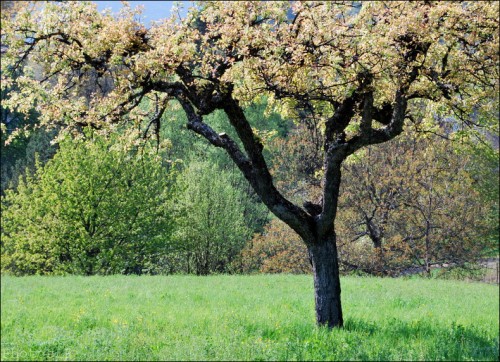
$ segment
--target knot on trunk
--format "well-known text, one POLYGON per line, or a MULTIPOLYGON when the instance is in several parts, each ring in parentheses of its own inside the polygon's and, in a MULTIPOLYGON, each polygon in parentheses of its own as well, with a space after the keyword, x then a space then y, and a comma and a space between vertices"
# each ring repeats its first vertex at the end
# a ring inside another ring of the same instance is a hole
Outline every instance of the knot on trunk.
POLYGON ((322 210, 322 208, 321 204, 316 204, 309 201, 305 201, 303 205, 306 211, 313 217, 318 215, 321 214, 322 210))

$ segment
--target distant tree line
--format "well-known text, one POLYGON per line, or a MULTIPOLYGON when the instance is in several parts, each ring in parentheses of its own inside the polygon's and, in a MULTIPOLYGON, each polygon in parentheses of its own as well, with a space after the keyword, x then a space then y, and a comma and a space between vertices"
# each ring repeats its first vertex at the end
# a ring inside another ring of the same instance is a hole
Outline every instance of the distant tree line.
MULTIPOLYGON (((2 183, 2 271, 18 275, 35 274, 153 274, 192 273, 200 275, 215 273, 309 273, 310 267, 307 251, 300 239, 289 227, 269 214, 224 153, 206 146, 200 138, 188 133, 183 124, 182 114, 174 109, 164 115, 167 121, 161 130, 163 141, 160 145, 153 139, 143 139, 133 144, 128 139, 139 136, 130 129, 123 129, 122 136, 105 137, 88 130, 76 135, 60 136, 56 146, 51 143, 57 133, 39 129, 20 142, 2 146, 13 171, 2 183)), ((338 244, 342 271, 380 275, 398 275, 412 268, 419 268, 429 273, 432 266, 446 264, 462 266, 495 249, 498 232, 497 213, 498 184, 494 181, 498 175, 498 152, 486 144, 445 139, 428 133, 421 137, 402 136, 399 140, 370 148, 353 156, 344 164, 344 176, 347 180, 342 189, 337 227, 343 232, 338 244)), ((320 189, 321 169, 314 156, 320 144, 314 142, 317 125, 307 115, 297 124, 287 123, 278 114, 264 115, 265 103, 246 109, 266 143, 265 154, 276 159, 272 169, 278 185, 291 199, 316 196, 320 189)), ((226 120, 222 114, 215 114, 212 122, 223 124, 226 120)))
MULTIPOLYGON (((116 135, 106 137, 81 128, 77 134, 58 135, 59 127, 40 127, 36 111, 18 113, 2 107, 1 152, 2 241, 2 271, 19 275, 36 274, 194 273, 200 275, 231 272, 302 273, 311 270, 306 247, 295 232, 268 212, 225 152, 207 146, 206 140, 187 131, 186 116, 179 106, 165 108, 156 120, 146 121, 134 128, 122 128, 116 135), (147 139, 150 134, 157 135, 158 139, 147 139)), ((460 266, 498 249, 498 150, 471 137, 472 133, 449 132, 453 119, 429 128, 421 138, 407 131, 396 141, 366 148, 350 156, 343 164, 343 183, 338 202, 339 210, 336 222, 340 264, 343 272, 360 272, 379 275, 398 275, 408 269, 417 267, 429 273, 432 266, 446 263, 460 266)), ((263 98, 246 107, 245 114, 259 143, 263 145, 263 155, 269 166, 277 187, 291 201, 299 204, 304 200, 318 200, 322 193, 324 120, 320 116, 322 110, 306 102, 292 111, 294 117, 286 117, 290 109, 283 107, 283 117, 276 113, 266 113, 267 100, 263 98)), ((78 95, 90 103, 94 93, 107 94, 114 88, 112 79, 105 75, 98 83, 96 70, 91 69, 88 75, 91 79, 80 86, 78 95)), ((223 110, 216 110, 206 117, 214 130, 224 129, 232 140, 238 138, 223 110)), ((314 216, 318 205, 307 201, 303 208, 314 216)), ((2 87, 2 99, 10 92, 19 90, 2 87)), ((204 33, 205 25, 199 18, 195 25, 204 33)), ((2 10, 10 9, 14 2, 2 2, 2 10)), ((418 122, 413 127, 426 127, 418 122)))

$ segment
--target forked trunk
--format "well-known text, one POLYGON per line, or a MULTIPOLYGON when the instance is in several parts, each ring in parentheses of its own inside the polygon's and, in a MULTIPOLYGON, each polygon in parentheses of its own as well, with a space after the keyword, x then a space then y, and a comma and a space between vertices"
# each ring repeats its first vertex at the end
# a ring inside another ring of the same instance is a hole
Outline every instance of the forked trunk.
POLYGON ((337 251, 335 234, 332 232, 325 238, 307 247, 312 265, 314 279, 315 301, 316 321, 319 326, 327 326, 330 328, 343 326, 343 322, 341 302, 341 292, 337 251))

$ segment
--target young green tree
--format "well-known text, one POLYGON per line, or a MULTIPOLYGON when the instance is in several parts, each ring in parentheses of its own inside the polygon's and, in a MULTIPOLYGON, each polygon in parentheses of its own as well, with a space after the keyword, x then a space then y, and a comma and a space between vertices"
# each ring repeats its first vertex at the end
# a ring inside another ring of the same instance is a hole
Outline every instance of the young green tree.
POLYGON ((164 253, 171 239, 172 227, 169 205, 171 195, 172 171, 168 171, 162 163, 161 155, 147 146, 141 149, 126 149, 123 143, 92 135, 90 140, 67 138, 60 143, 60 150, 44 167, 38 162, 35 176, 26 176, 26 181, 21 180, 17 189, 7 191, 2 201, 2 270, 18 275, 29 274, 48 274, 71 273, 88 275, 97 274, 132 273, 139 274, 154 270, 155 259, 164 253))
POLYGON ((175 237, 185 259, 185 272, 205 275, 216 272, 228 272, 231 263, 239 254, 245 243, 251 236, 253 231, 245 220, 245 205, 251 202, 246 195, 231 185, 231 175, 226 171, 221 170, 209 163, 192 161, 180 175, 177 184, 178 189, 176 201, 176 228, 175 237))
POLYGON ((498 2, 292 2, 208 2, 200 9, 193 8, 184 20, 170 18, 147 29, 136 21, 135 12, 127 8, 117 17, 99 13, 91 3, 44 3, 40 12, 22 2, 25 9, 13 17, 2 15, 2 39, 9 48, 3 57, 2 86, 11 87, 14 81, 19 92, 9 94, 4 104, 22 111, 36 105, 43 123, 58 122, 75 126, 86 124, 101 128, 124 121, 144 123, 144 110, 137 107, 145 97, 150 99, 151 124, 159 124, 163 112, 173 98, 180 103, 186 115, 188 128, 227 152, 269 210, 298 233, 308 248, 313 270, 317 324, 331 327, 343 325, 337 246, 334 226, 339 194, 342 162, 353 153, 371 144, 383 143, 400 135, 406 119, 414 117, 416 101, 428 103, 430 121, 436 112, 452 115, 465 124, 486 121, 487 117, 472 117, 490 112, 490 102, 498 97, 498 2), (275 186, 263 153, 263 139, 255 133, 243 109, 263 95, 284 115, 295 116, 297 109, 307 109, 321 118, 323 179, 321 200, 310 200, 307 209, 286 199, 275 186), (223 130, 215 130, 205 121, 207 115, 218 110, 224 111, 237 135, 235 139, 223 130), (90 101, 81 94, 89 82, 101 82, 113 78, 114 88, 111 92, 96 91, 90 101), (26 69, 24 77, 12 78, 9 73, 33 63, 43 70, 43 76, 34 79, 26 69))

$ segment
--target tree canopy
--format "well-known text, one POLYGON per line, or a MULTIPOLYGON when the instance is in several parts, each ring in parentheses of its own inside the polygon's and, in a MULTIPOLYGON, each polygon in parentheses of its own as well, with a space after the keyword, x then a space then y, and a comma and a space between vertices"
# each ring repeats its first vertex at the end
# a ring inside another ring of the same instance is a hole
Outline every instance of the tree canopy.
MULTIPOLYGON (((359 4, 338 2, 293 2, 291 16, 288 2, 250 2, 210 2, 192 10, 182 22, 173 16, 146 29, 135 17, 137 11, 126 7, 117 17, 97 12, 95 4, 82 2, 18 4, 16 16, 3 15, 2 38, 7 50, 3 57, 2 87, 17 86, 21 90, 9 94, 4 103, 27 113, 35 104, 43 123, 57 122, 72 125, 91 124, 96 127, 125 120, 142 122, 145 110, 137 107, 145 97, 155 99, 149 105, 152 123, 172 99, 179 101, 188 116, 189 127, 217 146, 226 149, 247 178, 251 178, 264 202, 303 236, 312 233, 304 226, 305 212, 287 202, 279 193, 268 187, 272 182, 261 152, 262 145, 239 111, 238 103, 249 103, 265 92, 276 101, 276 106, 288 109, 306 108, 323 118, 325 153, 335 143, 336 155, 325 162, 325 187, 331 187, 331 164, 367 144, 384 142, 401 132, 403 123, 422 108, 413 106, 423 99, 431 118, 437 111, 450 114, 468 124, 486 121, 478 115, 490 110, 498 90, 498 4, 494 2, 451 3, 447 2, 378 2, 359 4), (215 131, 203 122, 202 116, 223 108, 237 130, 247 154, 230 138, 215 131), (85 97, 85 87, 93 83, 103 86, 105 79, 112 79, 113 91, 106 92, 97 87, 90 97, 85 97), (15 78, 11 77, 22 65, 25 75, 15 78)), ((334 203, 326 196, 319 222, 327 229, 334 213, 334 203)))

